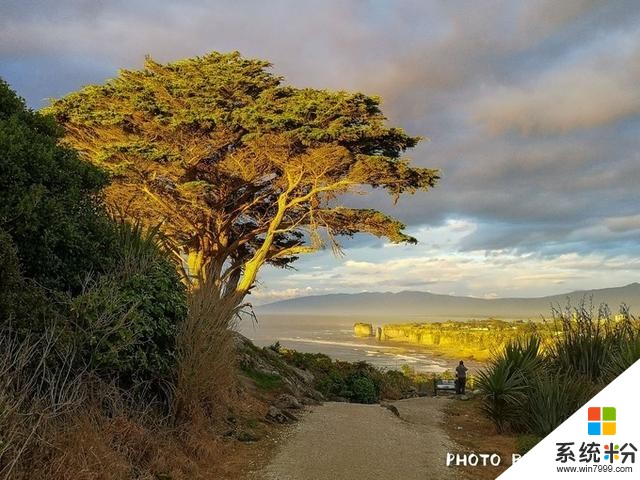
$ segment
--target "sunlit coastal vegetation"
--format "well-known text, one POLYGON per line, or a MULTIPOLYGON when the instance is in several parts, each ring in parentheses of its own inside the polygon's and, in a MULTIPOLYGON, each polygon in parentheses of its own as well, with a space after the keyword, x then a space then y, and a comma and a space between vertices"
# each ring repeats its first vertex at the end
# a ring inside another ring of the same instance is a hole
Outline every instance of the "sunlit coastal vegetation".
MULTIPOLYGON (((348 193, 379 188, 395 198, 435 187, 440 175, 436 169, 413 166, 404 154, 421 140, 389 124, 380 107, 381 99, 360 93, 295 87, 271 72, 267 61, 216 52, 163 65, 147 58, 141 70, 123 70, 102 85, 91 85, 52 102, 44 112, 34 112, 0 79, 0 478, 220 478, 221 447, 227 440, 252 438, 241 420, 249 415, 263 423, 289 417, 281 412, 270 416, 274 392, 303 396, 307 387, 280 360, 287 382, 276 379, 268 362, 232 330, 263 265, 288 267, 302 255, 329 245, 339 250, 338 238, 365 232, 398 243, 416 243, 399 220, 372 208, 359 209, 335 200, 348 193)), ((379 390, 369 377, 354 371, 348 374, 348 390, 361 401, 376 401, 379 390)))
MULTIPOLYGON (((490 318, 479 320, 453 321, 421 323, 401 323, 385 324, 376 328, 373 324, 359 323, 354 324, 354 335, 359 337, 374 336, 381 342, 395 342, 424 346, 440 354, 451 357, 481 361, 487 361, 513 341, 534 335, 539 338, 543 349, 553 345, 554 339, 561 335, 566 326, 553 318, 548 319, 542 318, 538 321, 526 320, 505 320, 490 318)), ((625 322, 626 313, 611 315, 601 312, 603 322, 616 323, 625 322)), ((570 322, 576 324, 579 320, 579 315, 574 311, 570 316, 570 322)))
POLYGON ((424 346, 437 353, 454 358, 472 359, 479 361, 486 361, 490 359, 493 353, 502 348, 511 340, 535 333, 546 339, 556 334, 557 330, 555 326, 542 322, 522 321, 524 320, 510 321, 491 319, 481 320, 456 321, 421 323, 403 323, 385 324, 377 328, 370 324, 357 322, 354 326, 354 335, 359 337, 374 336, 381 342, 393 342, 424 346))
POLYGON ((538 333, 546 338, 553 334, 553 328, 543 323, 527 321, 507 321, 492 319, 486 320, 454 321, 436 323, 386 324, 379 328, 376 333, 376 337, 381 341, 403 342, 421 345, 432 348, 448 356, 485 361, 491 357, 492 353, 501 348, 511 340, 526 335, 538 333))
POLYGON ((545 338, 537 331, 527 336, 509 341, 479 376, 479 386, 483 394, 483 411, 494 423, 498 431, 510 431, 542 438, 553 430, 598 392, 640 358, 640 324, 623 305, 618 315, 612 315, 606 305, 595 308, 583 305, 579 307, 553 311, 552 323, 559 334, 545 338))

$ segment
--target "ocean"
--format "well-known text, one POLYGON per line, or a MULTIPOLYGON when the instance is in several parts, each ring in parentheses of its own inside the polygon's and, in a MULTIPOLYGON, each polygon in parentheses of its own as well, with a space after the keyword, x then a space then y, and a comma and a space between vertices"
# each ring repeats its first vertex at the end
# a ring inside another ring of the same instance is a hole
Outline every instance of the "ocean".
MULTIPOLYGON (((365 361, 383 369, 400 369, 404 364, 421 373, 441 373, 445 371, 452 371, 461 359, 445 358, 438 352, 425 346, 404 344, 395 342, 378 342, 375 337, 355 337, 353 333, 353 325, 357 322, 373 323, 374 327, 383 323, 346 316, 315 316, 260 314, 255 322, 245 318, 238 327, 239 331, 259 346, 269 346, 278 341, 282 347, 310 353, 323 353, 335 359, 352 362, 365 361)), ((472 372, 480 367, 479 363, 463 359, 472 372)))

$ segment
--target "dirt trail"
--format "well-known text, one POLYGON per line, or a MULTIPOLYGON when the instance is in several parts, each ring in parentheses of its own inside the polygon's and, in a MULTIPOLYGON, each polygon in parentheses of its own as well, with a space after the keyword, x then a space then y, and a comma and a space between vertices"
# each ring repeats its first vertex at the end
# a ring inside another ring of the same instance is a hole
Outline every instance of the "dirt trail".
POLYGON ((400 413, 400 419, 387 409, 380 406, 342 403, 329 403, 316 407, 294 426, 269 465, 252 478, 258 480, 437 480, 454 478, 454 472, 444 464, 447 451, 455 451, 453 444, 441 426, 444 407, 449 400, 442 398, 431 398, 425 397, 394 402, 400 413))

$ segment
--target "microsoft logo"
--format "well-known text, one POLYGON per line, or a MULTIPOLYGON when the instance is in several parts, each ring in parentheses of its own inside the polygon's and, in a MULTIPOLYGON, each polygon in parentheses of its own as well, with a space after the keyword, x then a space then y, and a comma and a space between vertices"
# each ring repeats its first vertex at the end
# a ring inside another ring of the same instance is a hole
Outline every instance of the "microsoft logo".
POLYGON ((616 407, 588 407, 588 435, 616 435, 616 407))

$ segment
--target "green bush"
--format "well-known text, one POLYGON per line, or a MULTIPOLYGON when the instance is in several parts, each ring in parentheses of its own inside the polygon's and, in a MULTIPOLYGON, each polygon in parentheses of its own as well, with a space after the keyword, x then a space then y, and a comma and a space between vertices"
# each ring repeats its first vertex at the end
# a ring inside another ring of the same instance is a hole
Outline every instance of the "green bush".
POLYGON ((142 227, 112 220, 100 205, 100 192, 107 182, 107 176, 97 168, 80 160, 75 152, 59 146, 59 129, 53 121, 29 110, 4 82, 0 81, 0 327, 20 339, 50 336, 52 354, 47 362, 55 362, 55 358, 66 359, 57 366, 81 372, 89 370, 110 382, 144 391, 150 387, 155 391, 171 379, 176 367, 176 337, 178 325, 186 315, 186 292, 173 266, 161 249, 156 229, 144 232, 142 227))
POLYGON ((417 386, 415 381, 410 376, 403 372, 395 370, 389 370, 381 373, 378 383, 380 398, 390 400, 396 400, 405 398, 412 392, 417 390, 417 386))
POLYGON ((502 432, 516 424, 522 420, 523 409, 528 387, 525 378, 521 372, 515 368, 509 360, 502 358, 496 360, 492 365, 478 374, 479 387, 483 394, 483 400, 482 409, 495 425, 498 432, 502 432))
POLYGON ((604 366, 602 372, 604 382, 609 383, 615 379, 632 365, 640 359, 640 329, 629 333, 626 342, 623 342, 611 355, 608 362, 604 366))
POLYGON ((109 220, 98 206, 100 190, 108 183, 106 174, 86 162, 81 161, 75 152, 58 146, 61 131, 53 120, 28 110, 22 101, 11 91, 6 83, 0 79, 0 228, 10 235, 14 243, 22 274, 51 290, 78 292, 87 272, 101 273, 112 266, 111 246, 113 239, 109 220))
POLYGON ((524 429, 527 416, 525 405, 526 399, 530 392, 532 379, 544 374, 545 368, 545 361, 541 353, 541 341, 538 336, 533 335, 526 338, 514 339, 508 342, 503 350, 488 368, 480 372, 478 379, 478 386, 484 394, 483 409, 487 415, 494 423, 498 431, 502 431, 508 428, 517 431, 524 429))
POLYGON ((411 391, 415 390, 415 384, 409 376, 399 371, 382 371, 365 362, 357 362, 353 363, 333 360, 325 354, 306 353, 280 348, 279 352, 283 359, 294 366, 307 370, 314 374, 314 387, 330 400, 343 399, 358 403, 374 403, 382 399, 396 399, 405 398, 411 391))
POLYGON ((117 250, 121 253, 116 269, 100 276, 86 287, 84 292, 70 301, 73 320, 65 329, 80 352, 80 360, 90 368, 105 376, 115 378, 125 386, 168 380, 175 368, 176 356, 176 337, 178 325, 186 315, 186 292, 173 266, 165 257, 157 243, 156 232, 143 232, 141 227, 120 223, 117 227, 117 250))
POLYGON ((555 374, 536 375, 529 380, 529 386, 523 416, 527 431, 540 436, 546 436, 567 419, 591 398, 596 392, 594 385, 583 377, 573 377, 560 372, 555 374))
POLYGON ((551 432, 582 406, 607 383, 624 371, 640 358, 640 327, 624 305, 620 308, 620 314, 614 318, 605 304, 596 311, 584 305, 578 308, 561 311, 554 309, 553 314, 558 334, 551 337, 543 354, 540 339, 535 337, 510 342, 485 370, 479 374, 480 387, 483 392, 483 410, 494 423, 499 431, 510 430, 544 436, 551 432))
POLYGON ((0 328, 8 327, 17 332, 27 333, 33 330, 41 332, 49 325, 54 324, 59 316, 59 306, 47 297, 45 290, 34 282, 23 277, 21 273, 15 245, 11 237, 0 228, 0 328))
POLYGON ((13 316, 13 311, 16 304, 16 297, 18 293, 22 288, 23 280, 20 274, 16 250, 15 246, 11 238, 7 233, 0 229, 0 318, 9 318, 13 316))
POLYGON ((502 358, 512 365, 513 370, 521 372, 523 375, 528 376, 538 371, 543 367, 544 360, 541 354, 541 339, 536 334, 528 337, 515 339, 508 342, 505 346, 502 358))
POLYGON ((65 359, 73 351, 73 368, 78 371, 88 369, 107 379, 115 380, 123 387, 156 387, 170 380, 175 369, 176 357, 176 337, 178 325, 186 315, 186 292, 174 268, 157 245, 154 232, 145 233, 138 227, 122 223, 113 227, 115 243, 111 246, 119 253, 113 269, 85 282, 83 290, 77 296, 66 296, 45 290, 20 274, 18 261, 11 238, 0 230, 0 326, 7 327, 24 337, 50 331, 56 336, 56 348, 65 359))
POLYGON ((372 404, 378 402, 378 395, 376 386, 371 378, 360 374, 356 374, 348 378, 347 383, 350 388, 350 392, 349 399, 356 403, 372 404))

